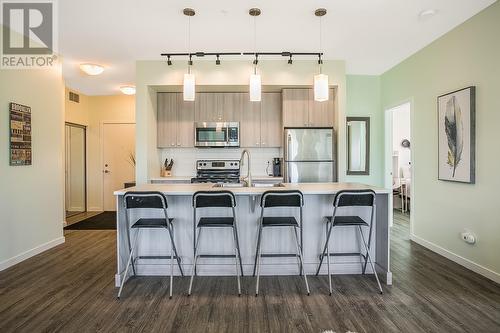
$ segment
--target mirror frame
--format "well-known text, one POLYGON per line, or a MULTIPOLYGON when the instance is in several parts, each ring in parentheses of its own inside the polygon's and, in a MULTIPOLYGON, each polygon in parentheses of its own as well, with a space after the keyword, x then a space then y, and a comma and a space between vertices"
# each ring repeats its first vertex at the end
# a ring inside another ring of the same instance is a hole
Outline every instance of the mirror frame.
POLYGON ((347 160, 346 171, 347 175, 370 175, 370 117, 346 117, 346 133, 347 139, 346 137, 347 147, 347 160), (361 171, 350 171, 349 168, 350 153, 349 128, 348 123, 351 121, 361 121, 365 122, 366 130, 366 154, 365 158, 366 162, 365 165, 365 169, 361 171))

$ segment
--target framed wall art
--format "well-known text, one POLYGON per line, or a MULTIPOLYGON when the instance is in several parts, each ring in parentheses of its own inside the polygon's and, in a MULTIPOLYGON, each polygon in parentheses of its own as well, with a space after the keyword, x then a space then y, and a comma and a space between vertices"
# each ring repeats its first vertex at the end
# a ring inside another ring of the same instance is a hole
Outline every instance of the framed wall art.
POLYGON ((437 97, 438 119, 438 179, 441 180, 475 184, 475 86, 465 88, 437 97))
POLYGON ((31 124, 31 108, 27 106, 14 103, 9 103, 10 131, 10 165, 13 166, 32 165, 32 147, 31 124))

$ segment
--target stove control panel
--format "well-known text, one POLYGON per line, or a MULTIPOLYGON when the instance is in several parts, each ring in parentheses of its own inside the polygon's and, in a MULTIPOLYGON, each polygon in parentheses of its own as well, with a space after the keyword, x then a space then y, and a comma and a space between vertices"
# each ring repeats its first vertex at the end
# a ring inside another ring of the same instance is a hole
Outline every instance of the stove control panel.
POLYGON ((198 160, 196 163, 196 169, 199 170, 233 170, 238 169, 239 171, 240 165, 240 161, 238 160, 198 160))

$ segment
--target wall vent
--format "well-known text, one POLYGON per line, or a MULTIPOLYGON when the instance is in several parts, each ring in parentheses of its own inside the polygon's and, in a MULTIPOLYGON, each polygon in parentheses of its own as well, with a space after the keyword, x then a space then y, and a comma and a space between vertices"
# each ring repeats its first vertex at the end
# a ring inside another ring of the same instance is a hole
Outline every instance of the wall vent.
POLYGON ((69 94, 69 100, 74 102, 79 103, 79 94, 75 93, 70 91, 69 94))

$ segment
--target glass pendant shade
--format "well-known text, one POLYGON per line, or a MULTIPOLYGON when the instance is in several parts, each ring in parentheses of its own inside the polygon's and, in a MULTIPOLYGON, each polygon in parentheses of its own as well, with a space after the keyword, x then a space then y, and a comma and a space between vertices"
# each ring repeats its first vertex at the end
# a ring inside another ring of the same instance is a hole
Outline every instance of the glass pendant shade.
POLYGON ((184 73, 183 90, 183 97, 184 101, 194 101, 195 99, 195 78, 194 74, 189 73, 185 74, 184 73))
POLYGON ((328 75, 323 74, 319 74, 314 76, 314 100, 320 102, 327 101, 329 98, 329 90, 328 79, 328 75))
POLYGON ((261 76, 258 74, 251 74, 250 77, 250 101, 255 102, 261 101, 261 76))

